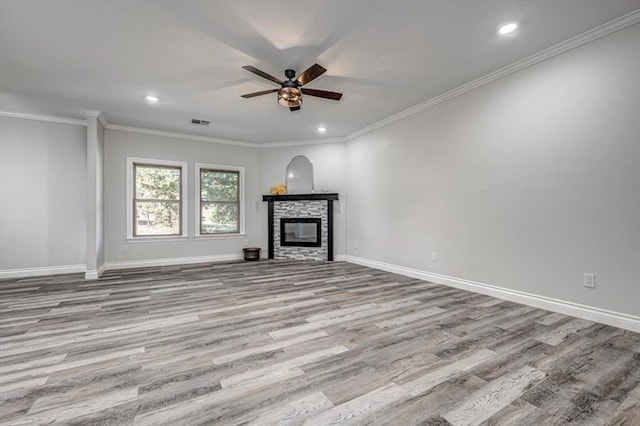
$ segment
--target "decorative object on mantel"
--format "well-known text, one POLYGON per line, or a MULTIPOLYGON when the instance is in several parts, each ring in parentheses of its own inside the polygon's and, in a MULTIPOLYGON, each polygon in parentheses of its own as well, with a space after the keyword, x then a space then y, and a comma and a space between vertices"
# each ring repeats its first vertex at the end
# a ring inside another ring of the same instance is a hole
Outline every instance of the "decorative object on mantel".
POLYGON ((273 195, 285 195, 288 193, 287 188, 284 184, 279 184, 272 186, 270 189, 270 193, 273 195))
POLYGON ((259 261, 260 259, 260 254, 261 248, 257 247, 245 247, 244 249, 243 247, 244 260, 247 261, 259 261))
POLYGON ((298 155, 293 157, 287 166, 286 171, 286 183, 289 194, 308 194, 313 193, 313 165, 307 157, 303 155, 298 155))

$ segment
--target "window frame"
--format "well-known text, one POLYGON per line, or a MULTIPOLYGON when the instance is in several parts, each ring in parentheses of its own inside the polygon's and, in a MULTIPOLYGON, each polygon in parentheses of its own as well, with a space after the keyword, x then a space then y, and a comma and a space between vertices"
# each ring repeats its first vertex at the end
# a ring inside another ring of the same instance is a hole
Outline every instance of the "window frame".
POLYGON ((188 207, 187 176, 188 168, 186 162, 167 160, 151 159, 131 157, 127 157, 127 191, 126 214, 127 234, 126 238, 127 242, 137 242, 182 241, 188 239, 188 207), (134 235, 134 223, 136 219, 135 194, 135 165, 148 166, 152 166, 162 168, 167 168, 180 169, 180 198, 179 202, 180 208, 180 233, 175 235, 144 235, 138 236, 134 235))
POLYGON ((224 239, 243 238, 246 236, 245 219, 245 168, 240 166, 219 165, 213 164, 195 163, 195 218, 195 238, 200 239, 224 239), (238 213, 238 222, 239 220, 238 232, 228 233, 217 233, 213 234, 201 232, 201 212, 203 204, 201 197, 201 170, 221 172, 229 172, 238 173, 238 202, 239 206, 238 213))

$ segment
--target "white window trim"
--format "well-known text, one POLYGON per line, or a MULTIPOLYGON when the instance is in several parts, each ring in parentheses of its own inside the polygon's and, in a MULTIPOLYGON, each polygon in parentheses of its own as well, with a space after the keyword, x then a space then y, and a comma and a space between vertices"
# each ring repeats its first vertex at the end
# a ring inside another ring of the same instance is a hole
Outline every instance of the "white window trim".
POLYGON ((195 163, 195 212, 195 239, 228 239, 243 238, 246 236, 245 225, 245 168, 239 166, 217 165, 211 164, 195 163), (231 171, 239 173, 239 202, 240 206, 239 217, 240 224, 239 233, 221 234, 200 234, 200 216, 201 208, 200 203, 201 199, 200 186, 200 173, 202 169, 211 169, 223 171, 231 171))
POLYGON ((185 162, 167 160, 127 157, 127 184, 126 217, 127 231, 126 240, 129 243, 144 242, 167 242, 184 241, 188 239, 188 206, 187 163, 185 162), (181 217, 182 224, 181 229, 181 235, 171 236, 133 236, 133 205, 134 189, 133 174, 134 164, 143 164, 173 167, 181 167, 181 208, 182 212, 181 217))

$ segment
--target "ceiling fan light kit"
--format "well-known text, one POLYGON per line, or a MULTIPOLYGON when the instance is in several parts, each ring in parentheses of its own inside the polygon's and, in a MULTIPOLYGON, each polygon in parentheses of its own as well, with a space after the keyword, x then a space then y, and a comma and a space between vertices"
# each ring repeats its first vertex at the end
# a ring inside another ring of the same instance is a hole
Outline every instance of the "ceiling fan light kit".
POLYGON ((278 103, 283 106, 288 108, 292 108, 299 107, 302 103, 302 93, 299 88, 293 87, 284 87, 278 90, 278 103))
POLYGON ((277 92, 277 97, 278 103, 292 111, 300 110, 302 103, 302 94, 339 101, 343 97, 341 93, 315 89, 307 89, 302 87, 319 77, 328 70, 316 63, 303 72, 296 80, 295 78, 296 72, 292 69, 286 69, 284 74, 287 80, 282 81, 271 75, 252 66, 243 66, 242 68, 259 76, 280 85, 280 89, 267 90, 243 95, 241 97, 246 98, 250 98, 270 93, 277 92))

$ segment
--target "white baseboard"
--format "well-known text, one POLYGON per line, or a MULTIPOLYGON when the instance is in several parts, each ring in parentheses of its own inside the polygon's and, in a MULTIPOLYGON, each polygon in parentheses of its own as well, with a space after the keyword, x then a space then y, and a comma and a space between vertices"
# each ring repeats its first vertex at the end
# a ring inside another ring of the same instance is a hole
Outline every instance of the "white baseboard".
POLYGON ((168 266, 199 263, 216 262, 221 262, 239 260, 243 260, 243 253, 233 254, 187 257, 139 260, 131 261, 109 262, 105 264, 106 270, 114 270, 135 268, 161 266, 168 266))
POLYGON ((11 269, 0 270, 0 279, 34 277, 40 276, 55 275, 77 273, 82 273, 86 271, 86 265, 82 264, 78 264, 76 265, 69 265, 53 266, 29 268, 11 269))
POLYGON ((105 264, 101 264, 96 270, 87 270, 85 273, 85 280, 95 280, 99 278, 105 270, 105 264))
POLYGON ((21 278, 74 273, 85 273, 85 280, 94 280, 99 278, 105 270, 113 270, 159 266, 169 266, 185 264, 189 264, 213 262, 221 262, 239 260, 243 259, 243 253, 233 254, 172 258, 141 260, 114 262, 108 262, 100 266, 95 270, 87 270, 85 265, 70 265, 42 267, 0 270, 0 279, 11 278, 21 278))
POLYGON ((419 279, 491 296, 498 298, 576 317, 640 333, 640 317, 606 310, 519 291, 468 280, 429 272, 347 255, 338 255, 335 260, 344 261, 419 279))

